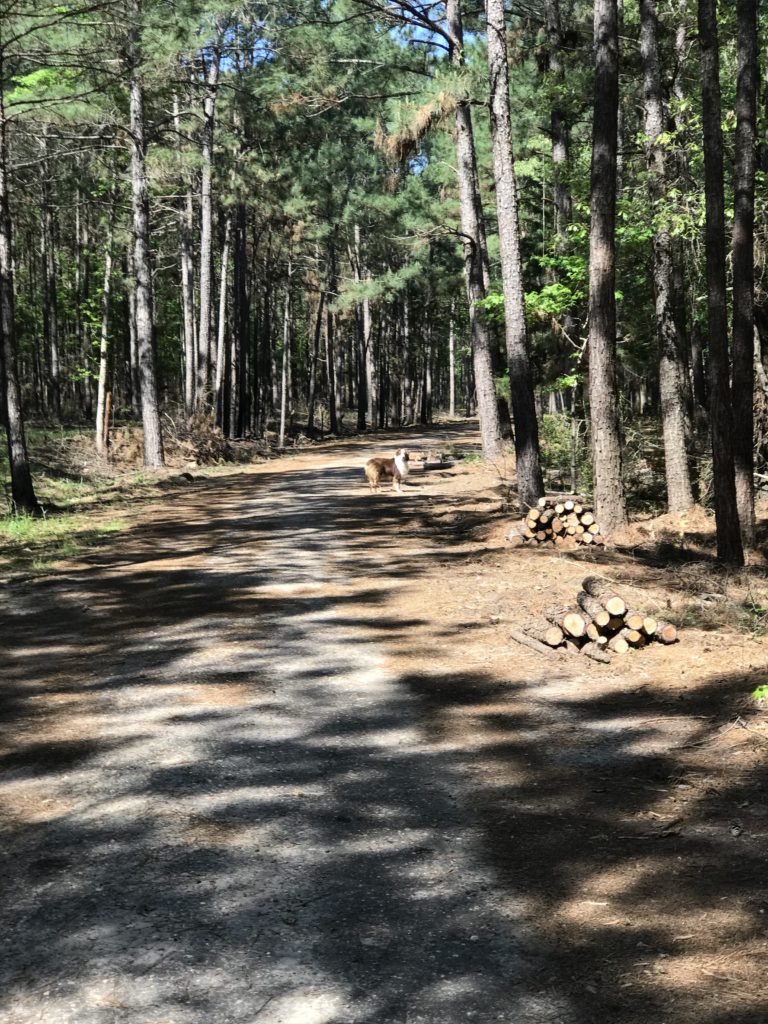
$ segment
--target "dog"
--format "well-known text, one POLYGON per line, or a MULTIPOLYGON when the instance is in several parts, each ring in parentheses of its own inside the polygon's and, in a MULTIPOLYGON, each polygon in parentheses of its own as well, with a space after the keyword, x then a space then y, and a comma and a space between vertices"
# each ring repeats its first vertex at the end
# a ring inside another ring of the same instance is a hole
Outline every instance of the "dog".
POLYGON ((393 480, 393 489, 402 494, 401 483, 408 475, 409 452, 404 448, 399 448, 393 458, 376 457, 367 461, 365 468, 365 474, 372 493, 381 490, 380 484, 382 480, 393 480))

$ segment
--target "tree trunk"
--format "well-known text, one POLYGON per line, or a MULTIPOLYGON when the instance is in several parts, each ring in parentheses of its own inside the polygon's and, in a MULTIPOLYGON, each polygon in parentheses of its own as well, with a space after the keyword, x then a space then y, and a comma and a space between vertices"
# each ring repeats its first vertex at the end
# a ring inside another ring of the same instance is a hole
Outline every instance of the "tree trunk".
POLYGON ((310 360, 308 390, 307 415, 307 433, 310 438, 314 435, 314 421, 317 385, 317 369, 319 358, 319 349, 324 319, 325 291, 321 291, 318 301, 318 307, 316 316, 312 350, 310 360))
POLYGON ((39 516, 41 510, 34 490, 27 451, 17 367, 14 298, 12 238, 12 223, 9 201, 7 160, 7 129, 3 85, 5 78, 2 50, 0 53, 0 353, 0 383, 2 387, 2 409, 4 416, 11 480, 11 498, 15 510, 39 516))
POLYGON ((505 310, 506 345, 509 371, 519 497, 522 506, 532 506, 543 493, 543 480, 540 461, 538 427, 528 349, 520 243, 517 184, 513 156, 504 0, 486 0, 491 112, 491 129, 502 276, 505 310))
POLYGON ((237 383, 237 394, 232 396, 231 425, 232 436, 243 437, 250 421, 248 358, 250 350, 250 297, 248 285, 247 232, 247 217, 245 205, 239 202, 235 212, 235 229, 233 261, 234 309, 234 333, 237 349, 236 371, 237 383), (232 414, 232 410, 236 411, 236 416, 232 414))
MULTIPOLYGON (((81 326, 81 335, 79 349, 82 361, 82 365, 86 370, 82 384, 81 401, 84 418, 88 421, 93 417, 93 379, 90 371, 93 360, 92 333, 92 326, 89 317, 81 326)), ((81 282, 80 286, 81 300, 84 304, 90 302, 91 296, 91 244, 88 206, 86 204, 82 218, 81 231, 81 241, 83 253, 81 282)))
POLYGON ((659 348, 659 378, 669 512, 682 512, 694 504, 686 446, 686 423, 683 388, 685 369, 678 346, 678 333, 675 321, 673 275, 673 248, 671 236, 666 224, 664 207, 668 188, 666 157, 664 147, 659 141, 666 125, 658 51, 658 26, 655 0, 640 0, 640 50, 643 72, 645 111, 646 156, 652 216, 656 224, 653 242, 656 328, 659 348))
POLYGON ((734 178, 734 217, 732 242, 733 262, 733 338, 732 397, 734 428, 734 457, 736 494, 742 541, 745 548, 753 548, 755 544, 754 465, 753 451, 754 439, 753 409, 754 405, 754 210, 756 155, 756 109, 758 72, 757 57, 757 0, 737 0, 738 36, 738 73, 736 103, 736 132, 734 178))
MULTIPOLYGON (((194 404, 196 369, 196 335, 194 309, 194 264, 192 252, 193 224, 193 202, 191 190, 188 185, 185 189, 184 199, 180 201, 178 218, 179 228, 183 338, 184 342, 184 407, 187 418, 192 415, 194 404)), ((174 124, 178 138, 177 147, 181 147, 181 130, 178 95, 174 94, 173 102, 174 124)), ((186 177, 180 168, 180 178, 186 177)))
POLYGON ((561 61, 562 39, 562 31, 559 0, 545 0, 545 18, 548 41, 548 69, 553 81, 553 88, 555 95, 550 114, 550 127, 552 143, 553 177, 553 195, 555 211, 555 225, 559 246, 564 249, 567 242, 567 228, 572 216, 572 201, 567 179, 569 160, 569 141, 566 116, 561 104, 559 95, 564 79, 564 74, 561 61))
POLYGON ((214 406, 217 422, 223 430, 225 425, 225 406, 223 390, 226 362, 227 291, 229 255, 232 219, 232 214, 228 213, 225 220, 224 239, 222 244, 219 302, 217 328, 216 359, 214 386, 214 406))
MULTIPOLYGON (((369 391, 371 374, 370 353, 370 302, 367 298, 357 303, 356 316, 356 328, 358 348, 357 367, 357 430, 363 432, 366 428, 366 416, 373 425, 372 403, 369 391)), ((353 258, 355 281, 359 287, 363 279, 361 236, 359 224, 354 225, 354 249, 353 258)))
POLYGON ((411 341, 411 323, 410 306, 407 289, 402 302, 402 347, 403 369, 401 385, 401 392, 402 424, 411 426, 414 422, 414 410, 413 406, 414 392, 414 385, 412 369, 413 356, 411 341))
POLYGON ((288 265, 283 324, 283 345, 281 375, 280 415, 278 441, 278 447, 282 450, 285 446, 285 435, 288 400, 291 330, 291 290, 292 268, 291 258, 289 256, 288 265))
POLYGON ((134 417, 138 418, 141 412, 140 399, 140 384, 136 308, 136 285, 135 260, 133 238, 131 237, 127 249, 126 257, 127 273, 127 300, 128 344, 126 374, 129 383, 131 412, 134 417))
MULTIPOLYGON (((365 341, 365 368, 366 390, 368 402, 368 420, 372 428, 376 426, 378 407, 376 366, 373 344, 373 324, 371 312, 371 300, 367 295, 363 300, 363 334, 365 341)), ((370 280, 370 275, 366 270, 366 280, 370 280)))
POLYGON ((607 534, 627 522, 622 476, 621 445, 616 380, 615 222, 616 194, 617 119, 619 92, 618 13, 616 0, 595 0, 594 12, 595 64, 595 88, 591 180, 589 276, 589 389, 595 501, 599 522, 607 534))
POLYGON ((729 376, 724 209, 723 155, 716 0, 698 0, 699 41, 701 50, 702 114, 704 145, 706 215, 706 272, 708 296, 710 426, 712 439, 713 481, 718 558, 728 564, 739 566, 744 562, 736 498, 733 444, 733 422, 729 376))
POLYGON ((449 357, 449 415, 451 418, 455 417, 456 381, 455 329, 455 299, 451 298, 448 341, 449 357))
POLYGON ((205 409, 209 403, 213 277, 212 255, 213 249, 213 211, 212 178, 213 149, 218 85, 221 56, 220 44, 222 31, 217 25, 217 36, 206 78, 206 89, 203 110, 203 123, 201 137, 201 203, 199 313, 196 394, 196 408, 205 409))
POLYGON ((707 411, 708 407, 708 400, 705 369, 704 368, 703 347, 700 326, 695 322, 691 327, 690 339, 691 361, 691 370, 694 400, 697 408, 707 411))
MULTIPOLYGON (((491 343, 488 330, 477 304, 485 298, 488 262, 481 216, 481 209, 470 107, 468 100, 462 98, 456 107, 456 150, 460 205, 460 215, 473 354, 474 373, 483 453, 487 459, 496 459, 503 455, 504 450, 496 400, 491 343)), ((447 0, 446 11, 448 26, 451 37, 451 60, 456 68, 463 67, 463 31, 459 0, 447 0)))
MULTIPOLYGON (((335 319, 328 300, 327 303, 325 341, 326 371, 327 399, 330 423, 330 433, 337 434, 339 429, 337 399, 336 363, 334 329, 335 319)), ((328 299, 336 294, 336 262, 335 249, 333 243, 329 247, 328 260, 328 299)))
POLYGON ((108 381, 109 347, 109 312, 112 270, 112 250, 117 201, 116 192, 113 192, 104 251, 104 272, 101 301, 100 351, 95 431, 95 442, 98 453, 103 455, 107 448, 108 428, 106 413, 108 381))
POLYGON ((157 391, 153 328, 152 285, 149 233, 149 206, 146 164, 146 150, 143 89, 140 77, 140 30, 141 0, 133 0, 132 9, 135 27, 130 31, 131 47, 129 62, 130 92, 131 166, 135 284, 135 307, 137 351, 139 368, 141 412, 144 435, 144 464, 150 467, 164 466, 164 457, 157 391))

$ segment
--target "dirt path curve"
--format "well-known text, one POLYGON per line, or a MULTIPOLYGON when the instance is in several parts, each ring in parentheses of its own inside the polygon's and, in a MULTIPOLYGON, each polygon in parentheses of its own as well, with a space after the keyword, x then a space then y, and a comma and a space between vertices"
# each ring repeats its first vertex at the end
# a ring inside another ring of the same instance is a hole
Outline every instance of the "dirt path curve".
POLYGON ((192 491, 156 512, 152 521, 93 558, 91 567, 48 578, 7 596, 2 635, 10 640, 8 726, 15 731, 2 793, 11 818, 3 866, 2 936, 9 941, 2 960, 2 1022, 62 1024, 180 1024, 373 1022, 566 1021, 568 1007, 541 992, 540 964, 529 946, 515 896, 500 891, 479 847, 469 779, 449 752, 437 751, 422 727, 421 702, 388 666, 391 650, 407 647, 412 623, 389 613, 392 597, 440 551, 406 535, 418 495, 370 497, 361 485, 362 447, 301 457, 192 491))

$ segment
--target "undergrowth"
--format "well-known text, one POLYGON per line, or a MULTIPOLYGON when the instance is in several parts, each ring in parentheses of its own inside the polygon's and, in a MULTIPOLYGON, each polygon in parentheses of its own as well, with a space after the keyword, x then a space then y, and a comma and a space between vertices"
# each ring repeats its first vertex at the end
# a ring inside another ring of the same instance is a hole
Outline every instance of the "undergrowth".
POLYGON ((92 518, 82 514, 64 514, 39 518, 23 515, 8 515, 0 518, 0 571, 27 571, 38 572, 48 570, 55 562, 78 557, 83 551, 96 545, 107 536, 124 530, 127 524, 120 518, 109 519, 95 524, 92 518))

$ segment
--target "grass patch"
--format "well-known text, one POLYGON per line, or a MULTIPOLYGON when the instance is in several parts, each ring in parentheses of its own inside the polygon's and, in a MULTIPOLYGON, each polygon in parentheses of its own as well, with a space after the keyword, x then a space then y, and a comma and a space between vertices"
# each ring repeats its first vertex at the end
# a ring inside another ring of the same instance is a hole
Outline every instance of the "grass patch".
POLYGON ((40 519, 24 516, 10 516, 0 517, 0 572, 44 572, 59 561, 76 558, 85 550, 98 545, 104 538, 127 528, 127 523, 120 518, 106 519, 102 522, 94 523, 93 518, 80 514, 65 514, 40 519))

